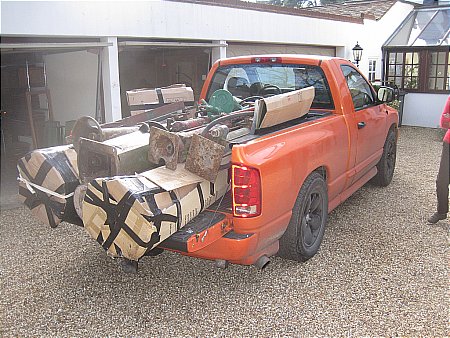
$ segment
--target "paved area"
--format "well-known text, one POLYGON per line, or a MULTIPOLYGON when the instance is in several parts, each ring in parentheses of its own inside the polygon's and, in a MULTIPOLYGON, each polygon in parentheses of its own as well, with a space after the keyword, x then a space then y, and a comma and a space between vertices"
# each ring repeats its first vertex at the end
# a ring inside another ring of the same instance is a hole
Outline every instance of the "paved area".
POLYGON ((168 252, 156 257, 143 258, 137 275, 124 274, 115 260, 109 259, 98 244, 91 240, 82 228, 63 223, 55 230, 36 222, 24 207, 1 211, 0 240, 0 337, 42 337, 46 336, 95 337, 115 336, 194 337, 220 336, 229 337, 326 336, 424 336, 441 337, 449 335, 449 220, 431 226, 426 224, 426 219, 435 209, 435 193, 434 182, 441 150, 440 133, 432 129, 401 127, 397 167, 393 183, 385 189, 367 185, 331 213, 321 249, 313 259, 302 264, 275 258, 263 272, 251 267, 234 265, 225 270, 217 270, 212 262, 185 257, 168 252))
POLYGON ((21 206, 21 205, 17 198, 18 185, 16 180, 17 176, 17 171, 16 166, 17 160, 16 158, 6 157, 4 159, 2 155, 1 165, 1 169, 0 202, 0 210, 12 209, 21 206))

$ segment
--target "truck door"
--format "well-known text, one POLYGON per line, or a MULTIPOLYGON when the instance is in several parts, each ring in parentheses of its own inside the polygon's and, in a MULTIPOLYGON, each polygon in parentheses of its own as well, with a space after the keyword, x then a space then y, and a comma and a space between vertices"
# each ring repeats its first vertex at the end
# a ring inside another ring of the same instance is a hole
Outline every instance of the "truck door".
MULTIPOLYGON (((353 105, 353 109, 345 113, 356 150, 353 174, 353 176, 349 181, 349 185, 356 181, 369 171, 379 160, 384 143, 386 125, 386 113, 383 105, 379 104, 371 87, 364 77, 356 69, 349 65, 341 65, 341 69, 345 78, 350 94, 353 105)), ((346 109, 351 109, 348 105, 346 109)))

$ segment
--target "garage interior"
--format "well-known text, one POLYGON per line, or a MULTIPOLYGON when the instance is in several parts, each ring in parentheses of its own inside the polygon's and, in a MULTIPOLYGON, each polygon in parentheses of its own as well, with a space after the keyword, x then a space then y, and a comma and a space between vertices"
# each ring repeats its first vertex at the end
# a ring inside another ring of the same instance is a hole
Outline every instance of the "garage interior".
POLYGON ((57 39, 7 38, 1 37, 1 139, 2 158, 9 157, 17 158, 31 149, 53 146, 63 143, 65 134, 64 129, 66 122, 76 116, 81 116, 85 110, 88 115, 98 116, 99 97, 98 92, 99 87, 98 70, 99 51, 102 45, 95 39, 79 41, 68 39, 57 39), (72 110, 77 110, 71 114, 66 114, 72 110), (78 103, 71 108, 74 102, 78 103))
MULTIPOLYGON (((83 115, 92 116, 104 123, 103 92, 101 77, 101 47, 98 41, 90 41, 90 46, 83 49, 81 41, 78 48, 72 46, 75 42, 48 40, 44 42, 33 39, 10 39, 6 41, 2 37, 2 46, 8 43, 21 44, 25 48, 2 48, 1 59, 1 128, 2 135, 1 140, 2 154, 18 158, 30 149, 48 147, 63 143, 65 134, 69 133, 74 120, 83 115), (59 48, 50 48, 50 43, 60 44, 59 48)), ((122 118, 130 115, 130 110, 127 104, 126 91, 133 89, 162 87, 181 82, 192 87, 197 99, 200 93, 203 81, 210 67, 211 43, 192 47, 186 42, 180 47, 175 44, 165 47, 165 42, 158 42, 151 46, 139 45, 134 41, 120 41, 119 46, 119 71, 121 90, 122 118)))
MULTIPOLYGON (((1 183, 3 206, 16 204, 17 184, 16 161, 32 149, 49 147, 64 144, 65 136, 69 134, 75 120, 85 114, 94 117, 101 122, 105 121, 103 94, 101 50, 107 45, 96 39, 85 39, 81 40, 69 39, 13 38, 1 37, 1 145, 1 183)), ((193 88, 196 98, 200 95, 202 84, 210 66, 211 44, 189 43, 179 44, 167 41, 153 42, 119 41, 119 71, 121 90, 122 117, 128 117, 130 113, 125 92, 130 89, 163 87, 176 83, 183 83, 193 88)))
POLYGON ((205 79, 211 64, 211 43, 187 42, 181 44, 176 42, 166 42, 131 41, 119 41, 119 70, 121 90, 122 117, 130 116, 130 110, 127 103, 126 91, 134 89, 147 88, 155 88, 168 86, 174 84, 183 84, 193 88, 195 99, 199 98, 204 79, 205 79))

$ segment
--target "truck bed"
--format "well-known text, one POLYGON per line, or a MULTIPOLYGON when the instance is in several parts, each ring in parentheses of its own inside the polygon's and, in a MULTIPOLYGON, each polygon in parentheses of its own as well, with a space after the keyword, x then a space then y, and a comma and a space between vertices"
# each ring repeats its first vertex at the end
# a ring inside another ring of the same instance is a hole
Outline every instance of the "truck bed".
POLYGON ((304 123, 312 121, 331 115, 331 112, 327 111, 315 110, 311 110, 308 114, 296 119, 285 122, 272 127, 261 129, 254 130, 253 133, 234 139, 229 143, 233 144, 241 144, 258 138, 263 136, 278 132, 281 130, 295 126, 304 123))
MULTIPOLYGON (((231 229, 226 232, 216 233, 217 236, 212 236, 211 233, 224 222, 227 218, 231 220, 232 216, 232 198, 231 191, 228 191, 223 198, 218 200, 212 205, 201 213, 182 228, 164 241, 159 246, 160 248, 186 253, 193 251, 189 243, 202 243, 196 246, 196 250, 200 249, 200 245, 204 247, 202 239, 205 234, 209 237, 208 244, 209 244, 223 236, 238 239, 242 236, 246 239, 249 235, 242 235, 234 233, 231 229)), ((322 111, 310 111, 309 113, 300 118, 286 122, 282 124, 268 128, 257 130, 255 133, 243 136, 232 141, 231 144, 240 144, 248 142, 264 135, 268 135, 275 132, 307 122, 313 121, 330 115, 330 112, 322 111)))

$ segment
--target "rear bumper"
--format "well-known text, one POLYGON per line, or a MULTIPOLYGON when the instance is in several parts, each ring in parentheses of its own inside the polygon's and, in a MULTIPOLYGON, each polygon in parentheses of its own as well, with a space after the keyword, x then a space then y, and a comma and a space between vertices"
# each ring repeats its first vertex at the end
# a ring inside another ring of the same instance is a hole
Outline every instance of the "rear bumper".
POLYGON ((205 210, 194 219, 181 229, 159 245, 160 248, 177 252, 189 256, 213 260, 219 259, 241 264, 249 264, 253 263, 251 258, 257 249, 258 241, 258 233, 239 234, 233 231, 232 224, 232 215, 228 213, 205 210))
POLYGON ((250 265, 254 263, 263 255, 272 256, 278 252, 279 248, 279 242, 278 240, 284 231, 290 218, 290 214, 287 214, 267 224, 262 225, 247 233, 237 233, 233 227, 233 216, 229 213, 218 212, 223 216, 217 218, 217 211, 207 210, 203 212, 189 224, 180 230, 189 235, 182 236, 178 235, 178 240, 184 237, 182 245, 173 243, 176 234, 161 244, 160 247, 167 250, 175 251, 187 256, 211 260, 225 260, 231 263, 237 264, 250 265), (211 215, 212 213, 217 222, 210 225, 211 215), (208 226, 201 224, 206 220, 208 220, 208 226), (210 214, 210 216, 205 217, 205 214, 210 214))
POLYGON ((230 231, 224 236, 218 239, 209 245, 200 250, 194 252, 184 253, 181 254, 199 258, 214 260, 219 259, 228 261, 232 263, 243 264, 251 264, 255 262, 252 258, 256 250, 258 242, 258 234, 246 234, 244 235, 235 233, 234 231, 230 231))

